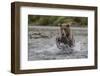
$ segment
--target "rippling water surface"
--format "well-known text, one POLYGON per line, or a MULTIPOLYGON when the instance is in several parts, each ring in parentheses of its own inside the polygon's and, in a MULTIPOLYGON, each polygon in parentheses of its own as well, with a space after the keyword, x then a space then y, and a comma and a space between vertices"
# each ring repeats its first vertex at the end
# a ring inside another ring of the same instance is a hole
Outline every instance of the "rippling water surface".
POLYGON ((45 27, 40 28, 42 27, 29 27, 28 36, 28 60, 32 61, 33 60, 47 60, 62 59, 74 59, 87 58, 88 56, 88 47, 87 43, 88 45, 87 33, 87 29, 85 28, 71 28, 75 41, 75 46, 71 49, 73 49, 73 52, 70 54, 63 52, 63 50, 58 49, 56 45, 56 40, 55 40, 58 35, 60 29, 58 28, 60 27, 52 27, 54 28, 50 27, 44 28, 45 27))

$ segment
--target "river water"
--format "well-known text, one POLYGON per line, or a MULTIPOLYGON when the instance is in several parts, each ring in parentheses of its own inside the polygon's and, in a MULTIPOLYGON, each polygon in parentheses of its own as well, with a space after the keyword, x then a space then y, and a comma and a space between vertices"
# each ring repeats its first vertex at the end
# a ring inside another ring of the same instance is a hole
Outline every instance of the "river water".
POLYGON ((63 50, 57 48, 56 43, 56 38, 59 34, 59 30, 60 31, 59 27, 42 27, 32 26, 28 28, 28 59, 29 61, 36 60, 48 60, 63 59, 77 59, 84 58, 88 58, 88 39, 87 28, 73 27, 71 29, 72 33, 74 37, 75 43, 74 47, 72 47, 73 51, 73 52, 69 54, 64 52, 63 51, 63 50))

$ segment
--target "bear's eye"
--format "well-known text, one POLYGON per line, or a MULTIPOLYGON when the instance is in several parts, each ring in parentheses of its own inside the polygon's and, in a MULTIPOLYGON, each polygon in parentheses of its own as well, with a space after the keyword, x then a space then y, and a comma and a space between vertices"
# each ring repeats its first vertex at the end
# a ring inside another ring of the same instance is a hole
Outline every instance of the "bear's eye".
POLYGON ((66 25, 66 27, 69 27, 69 25, 66 25))

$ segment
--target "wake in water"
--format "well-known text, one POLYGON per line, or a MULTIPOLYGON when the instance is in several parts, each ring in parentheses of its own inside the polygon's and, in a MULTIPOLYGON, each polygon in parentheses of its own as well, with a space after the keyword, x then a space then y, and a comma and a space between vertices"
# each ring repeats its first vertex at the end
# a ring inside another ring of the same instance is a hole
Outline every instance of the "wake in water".
MULTIPOLYGON (((46 60, 61 59, 74 59, 87 58, 88 56, 87 57, 88 53, 86 47, 86 43, 85 45, 86 41, 85 39, 84 39, 80 41, 76 39, 74 47, 68 48, 67 48, 65 52, 64 50, 66 49, 59 49, 56 44, 55 39, 56 38, 51 38, 53 39, 49 39, 49 43, 48 40, 44 39, 43 41, 42 39, 43 43, 41 42, 41 43, 37 43, 37 46, 36 44, 32 46, 35 46, 30 48, 29 49, 29 55, 28 60, 46 60), (73 50, 72 51, 71 53, 68 53, 69 50, 73 50), (45 44, 46 44, 45 46, 41 46, 45 44), (67 51, 67 54, 66 52, 67 51)), ((41 41, 39 41, 37 40, 41 40, 39 39, 35 40, 32 40, 37 42, 34 43, 39 42, 41 41)), ((63 43, 61 46, 65 47, 64 46, 63 43)))
POLYGON ((58 31, 56 29, 52 30, 53 29, 48 28, 48 30, 40 29, 36 30, 36 29, 33 30, 36 32, 33 32, 33 31, 29 32, 28 45, 28 59, 29 61, 36 60, 49 60, 64 59, 75 59, 88 58, 88 42, 86 30, 84 33, 82 30, 82 33, 79 29, 78 32, 76 29, 73 33, 75 42, 73 47, 68 47, 70 46, 65 45, 62 43, 61 42, 60 47, 63 47, 60 49, 58 48, 56 43, 56 39, 58 34, 58 31))
POLYGON ((44 49, 44 52, 48 52, 52 54, 60 53, 64 53, 69 54, 68 51, 71 51, 71 54, 73 52, 77 52, 82 51, 82 43, 83 42, 79 41, 74 43, 76 44, 72 47, 67 46, 63 44, 60 44, 60 47, 62 48, 59 49, 56 44, 54 44, 51 46, 47 45, 42 48, 43 49, 36 51, 39 52, 41 52, 39 53, 43 52, 44 49))

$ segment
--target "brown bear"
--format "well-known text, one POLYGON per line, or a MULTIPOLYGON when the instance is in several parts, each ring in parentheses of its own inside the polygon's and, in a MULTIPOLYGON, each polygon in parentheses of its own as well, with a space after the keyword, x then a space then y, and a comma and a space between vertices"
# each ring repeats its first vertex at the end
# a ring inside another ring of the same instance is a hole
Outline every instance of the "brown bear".
POLYGON ((60 26, 60 34, 61 34, 59 38, 57 38, 57 40, 60 46, 60 43, 63 43, 65 46, 66 44, 70 46, 68 47, 72 47, 74 45, 74 41, 73 36, 70 29, 71 24, 67 23, 62 23, 64 24, 59 24, 60 26))

